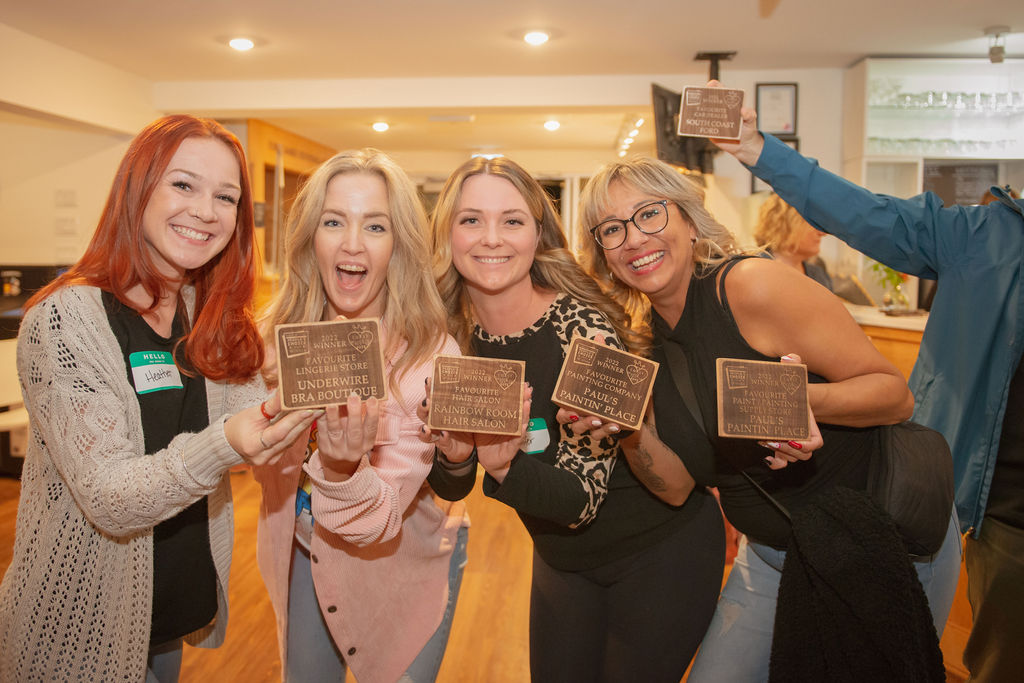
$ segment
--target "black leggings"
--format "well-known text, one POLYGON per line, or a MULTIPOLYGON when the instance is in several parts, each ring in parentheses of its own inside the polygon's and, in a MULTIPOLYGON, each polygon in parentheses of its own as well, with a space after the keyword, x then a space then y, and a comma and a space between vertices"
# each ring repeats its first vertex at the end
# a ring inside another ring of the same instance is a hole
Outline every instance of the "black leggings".
POLYGON ((720 510, 714 497, 697 491, 689 504, 698 504, 698 513, 680 529, 661 542, 638 553, 597 568, 571 573, 550 568, 534 551, 530 617, 530 664, 533 683, 620 683, 632 681, 647 683, 679 683, 694 655, 714 614, 723 576, 725 548, 724 529, 720 510))

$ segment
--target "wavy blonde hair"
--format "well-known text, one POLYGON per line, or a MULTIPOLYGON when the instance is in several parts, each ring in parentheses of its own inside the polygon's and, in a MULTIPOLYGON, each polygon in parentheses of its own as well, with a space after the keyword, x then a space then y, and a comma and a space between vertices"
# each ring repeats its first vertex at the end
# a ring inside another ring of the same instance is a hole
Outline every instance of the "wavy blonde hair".
POLYGON ((694 263, 707 267, 694 269, 697 274, 726 260, 741 251, 732 233, 715 219, 704 205, 704 190, 671 166, 659 160, 647 157, 638 157, 629 160, 610 163, 604 166, 587 182, 581 193, 580 222, 577 228, 582 248, 582 264, 613 299, 619 303, 633 319, 646 323, 650 322, 650 302, 644 294, 626 285, 614 277, 607 265, 605 250, 598 245, 591 234, 591 229, 607 216, 606 208, 610 202, 610 187, 616 183, 622 183, 640 192, 663 198, 676 205, 686 221, 694 226, 698 237, 694 249, 694 263))
MULTIPOLYGON (((446 330, 445 311, 431 275, 425 214, 415 187, 404 171, 384 153, 370 148, 339 153, 318 167, 304 184, 295 199, 288 217, 285 241, 285 270, 282 284, 260 319, 264 338, 272 347, 274 325, 321 320, 328 301, 314 252, 313 244, 325 201, 327 185, 336 176, 344 174, 369 174, 381 177, 387 189, 388 209, 394 234, 393 247, 385 283, 385 299, 382 323, 389 333, 384 355, 394 365, 388 385, 397 392, 399 377, 412 365, 427 361, 442 346, 446 330), (401 341, 407 342, 404 352, 396 358, 401 341)), ((276 368, 266 373, 270 381, 276 381, 276 368)))
POLYGON ((560 219, 548 195, 537 181, 519 165, 505 157, 492 158, 475 157, 466 161, 449 176, 439 196, 431 221, 434 272, 441 297, 447 307, 449 330, 464 351, 468 351, 474 325, 470 301, 463 278, 453 264, 451 245, 452 224, 460 202, 462 187, 468 178, 475 175, 492 175, 509 181, 519 192, 537 224, 540 238, 530 270, 531 281, 535 287, 551 291, 568 293, 585 305, 598 309, 608 319, 622 342, 634 353, 646 353, 649 347, 646 338, 632 329, 629 317, 620 305, 607 296, 592 278, 586 274, 568 248, 560 219))
POLYGON ((802 239, 806 231, 813 229, 794 208, 783 200, 778 195, 773 193, 761 206, 759 212, 759 219, 753 233, 754 238, 760 248, 781 253, 793 253, 802 239))

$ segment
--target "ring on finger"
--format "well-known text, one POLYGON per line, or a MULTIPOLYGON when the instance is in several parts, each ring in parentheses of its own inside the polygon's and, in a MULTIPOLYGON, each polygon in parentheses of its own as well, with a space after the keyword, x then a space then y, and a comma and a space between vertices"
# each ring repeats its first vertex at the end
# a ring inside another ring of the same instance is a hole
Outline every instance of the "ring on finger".
POLYGON ((269 450, 271 447, 267 445, 264 439, 264 434, 265 430, 263 430, 259 432, 259 440, 261 444, 265 450, 269 450))
POLYGON ((269 414, 266 408, 266 401, 262 401, 259 407, 261 413, 266 420, 271 421, 275 417, 269 414))

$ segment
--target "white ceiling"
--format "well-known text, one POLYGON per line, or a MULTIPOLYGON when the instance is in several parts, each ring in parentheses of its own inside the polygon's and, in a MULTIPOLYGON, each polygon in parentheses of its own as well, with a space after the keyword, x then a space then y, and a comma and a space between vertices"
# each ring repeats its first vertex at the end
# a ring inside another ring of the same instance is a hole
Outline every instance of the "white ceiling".
MULTIPOLYGON (((4 0, 0 23, 158 83, 185 81, 247 81, 318 79, 584 76, 646 74, 694 74, 696 82, 708 74, 708 63, 693 60, 698 51, 737 51, 736 58, 722 64, 723 81, 730 71, 847 66, 866 56, 935 56, 984 57, 989 44, 982 29, 997 24, 1008 25, 1007 57, 1024 57, 1024 0, 721 0, 717 1, 627 0, 382 0, 358 3, 340 0, 183 0, 172 2, 138 0, 4 0), (248 53, 236 53, 223 45, 227 38, 242 34, 256 38, 258 48, 248 53), (530 48, 520 38, 527 29, 550 31, 553 40, 539 48, 530 48)), ((485 108, 427 108, 414 102, 400 109, 304 110, 299 102, 293 112, 259 117, 335 148, 372 144, 413 149, 423 145, 483 149, 507 147, 597 147, 610 144, 631 109, 616 107, 520 107, 512 96, 485 108), (393 126, 386 143, 367 130, 368 122, 385 117, 393 126), (558 133, 547 133, 539 125, 550 116, 564 123, 558 133), (425 129, 432 117, 472 117, 472 121, 436 121, 425 129)))

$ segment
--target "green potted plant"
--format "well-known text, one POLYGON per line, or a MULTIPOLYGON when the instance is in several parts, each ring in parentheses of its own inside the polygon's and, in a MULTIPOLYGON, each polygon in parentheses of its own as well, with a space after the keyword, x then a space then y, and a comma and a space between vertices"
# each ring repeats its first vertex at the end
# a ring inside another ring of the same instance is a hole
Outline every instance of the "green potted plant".
POLYGON ((909 308, 909 302, 903 288, 904 283, 908 280, 908 275, 899 272, 879 262, 875 262, 870 268, 876 275, 877 280, 884 290, 882 310, 902 311, 909 308))

